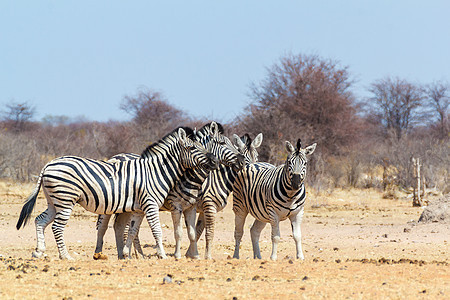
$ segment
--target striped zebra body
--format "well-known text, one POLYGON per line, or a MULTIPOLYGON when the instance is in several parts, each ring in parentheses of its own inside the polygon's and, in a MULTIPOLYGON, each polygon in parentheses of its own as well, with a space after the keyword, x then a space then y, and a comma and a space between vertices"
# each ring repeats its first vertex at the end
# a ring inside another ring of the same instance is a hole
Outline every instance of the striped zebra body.
POLYGON ((301 243, 301 233, 300 226, 303 214, 306 193, 305 192, 304 180, 306 175, 307 157, 315 151, 316 143, 302 150, 300 140, 298 140, 296 149, 287 141, 286 147, 289 154, 284 165, 276 167, 267 163, 258 163, 247 165, 238 175, 233 190, 233 209, 235 216, 235 245, 234 258, 239 258, 239 249, 246 217, 250 213, 255 219, 251 229, 251 236, 254 254, 254 258, 261 258, 259 246, 259 239, 261 232, 267 223, 271 223, 272 231, 272 249, 271 260, 277 260, 277 247, 280 237, 279 222, 288 219, 290 220, 297 251, 297 258, 304 259, 301 243))
MULTIPOLYGON (((196 227, 196 241, 198 241, 204 229, 206 228, 205 237, 206 244, 205 253, 205 259, 211 259, 212 245, 214 237, 215 220, 216 214, 224 209, 227 204, 227 200, 233 189, 233 185, 238 171, 226 166, 220 166, 218 169, 211 172, 203 185, 200 198, 197 204, 197 211, 199 215, 196 227)), ((236 135, 233 136, 233 140, 238 147, 239 151, 244 155, 247 165, 258 161, 258 157, 257 148, 261 145, 263 137, 261 133, 252 141, 248 134, 245 135, 240 138, 236 135)), ((188 253, 195 250, 197 246, 191 243, 191 247, 188 249, 188 253)))
MULTIPOLYGON (((174 233, 176 242, 175 257, 181 257, 180 253, 181 237, 181 213, 183 213, 187 222, 189 236, 194 235, 193 239, 195 240, 195 211, 193 207, 197 198, 203 182, 210 172, 202 168, 188 170, 171 190, 164 202, 164 206, 159 209, 171 211, 174 224, 174 233)), ((213 122, 204 126, 196 133, 198 141, 204 145, 209 151, 218 157, 219 161, 225 164, 230 165, 238 169, 242 168, 244 161, 244 157, 236 150, 228 139, 222 135, 223 129, 221 125, 213 122)), ((134 243, 136 250, 143 256, 138 237, 139 226, 142 222, 143 214, 138 211, 133 214, 132 219, 121 218, 114 225, 116 237, 116 244, 121 240, 127 223, 133 222, 136 226, 131 226, 128 235, 128 239, 123 252, 127 255, 131 249, 131 243, 134 243)), ((106 231, 108 219, 100 222, 98 235, 96 253, 101 252, 104 232, 106 231)), ((112 157, 112 159, 132 159, 132 156, 125 154, 112 157)))
POLYGON ((41 172, 37 187, 23 207, 16 228, 20 229, 28 221, 36 202, 37 197, 41 184, 48 203, 48 208, 36 218, 37 248, 32 255, 40 258, 45 253, 45 242, 44 231, 48 224, 53 223, 52 228, 56 241, 61 259, 71 259, 64 242, 63 233, 74 206, 77 202, 87 210, 99 214, 109 214, 131 212, 139 208, 144 211, 156 241, 158 255, 162 258, 166 257, 162 244, 162 234, 158 211, 167 195, 186 169, 199 167, 212 168, 217 165, 217 159, 206 151, 200 143, 192 140, 193 134, 192 129, 186 127, 175 130, 162 139, 157 143, 151 145, 144 151, 139 159, 113 163, 106 162, 72 156, 58 158, 48 163, 41 172))

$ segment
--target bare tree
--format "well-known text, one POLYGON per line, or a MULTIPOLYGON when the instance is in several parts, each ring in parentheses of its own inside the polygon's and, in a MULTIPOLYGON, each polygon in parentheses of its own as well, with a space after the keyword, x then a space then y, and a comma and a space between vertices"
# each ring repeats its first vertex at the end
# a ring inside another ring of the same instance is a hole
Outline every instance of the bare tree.
POLYGON ((22 131, 26 129, 26 125, 30 122, 33 117, 35 112, 35 108, 28 103, 24 102, 20 103, 14 101, 5 105, 6 109, 3 113, 3 119, 5 123, 7 128, 14 132, 18 132, 22 131))
POLYGON ((448 82, 438 81, 425 86, 425 94, 426 92, 428 102, 430 103, 433 109, 433 115, 437 116, 438 124, 438 128, 439 138, 444 138, 448 137, 449 131, 449 112, 448 110, 450 102, 450 85, 448 82))
POLYGON ((378 80, 371 84, 369 91, 374 95, 369 100, 369 109, 380 118, 387 132, 385 133, 393 135, 399 141, 414 125, 420 121, 424 111, 421 110, 424 97, 421 88, 403 79, 386 77, 382 79, 378 80))
POLYGON ((269 161, 280 163, 283 159, 283 154, 281 150, 284 140, 295 140, 300 137, 307 143, 313 141, 318 143, 323 151, 330 153, 337 153, 357 136, 359 123, 350 88, 352 84, 346 67, 340 67, 336 61, 322 59, 317 56, 297 55, 288 55, 267 70, 267 76, 260 82, 251 86, 249 97, 253 100, 247 108, 247 112, 240 116, 236 121, 241 130, 256 134, 264 131, 264 146, 261 150, 261 158, 269 161))
POLYGON ((145 91, 140 91, 134 96, 125 96, 120 106, 121 109, 131 115, 134 123, 138 126, 137 131, 147 143, 159 139, 175 127, 179 126, 188 121, 188 118, 183 111, 180 110, 169 104, 165 98, 161 93, 149 90, 143 90, 145 91))

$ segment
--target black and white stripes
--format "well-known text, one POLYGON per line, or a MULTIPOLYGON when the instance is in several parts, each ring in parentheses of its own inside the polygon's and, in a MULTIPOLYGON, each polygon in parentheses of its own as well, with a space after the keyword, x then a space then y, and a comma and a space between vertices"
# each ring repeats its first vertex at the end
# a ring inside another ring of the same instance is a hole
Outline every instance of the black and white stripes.
POLYGON ((307 157, 315 151, 316 143, 303 149, 299 139, 295 149, 290 142, 286 142, 286 147, 288 154, 285 164, 277 167, 267 163, 257 163, 246 166, 238 175, 233 188, 233 210, 235 214, 235 246, 234 257, 239 259, 239 247, 243 234, 243 230, 246 217, 249 213, 256 219, 251 228, 251 236, 254 254, 254 258, 261 258, 259 246, 260 233, 267 223, 271 223, 272 231, 272 250, 271 259, 277 259, 277 245, 280 238, 279 222, 289 218, 291 222, 297 253, 297 258, 304 259, 301 243, 301 233, 300 228, 305 200, 305 187, 303 182, 306 175, 307 157))
POLYGON ((186 126, 175 130, 145 150, 139 159, 113 163, 105 162, 71 156, 57 158, 46 165, 41 172, 36 189, 26 202, 22 210, 16 228, 20 229, 27 221, 35 205, 39 190, 42 185, 48 204, 48 208, 36 218, 37 247, 33 254, 36 257, 41 257, 45 251, 44 231, 47 225, 54 221, 52 227, 61 259, 71 259, 65 245, 63 235, 65 226, 68 221, 74 205, 78 203, 87 210, 99 214, 108 214, 134 211, 139 208, 143 210, 156 241, 158 254, 162 259, 166 257, 162 244, 162 233, 159 221, 159 208, 169 192, 187 169, 201 167, 208 169, 215 168, 218 162, 200 143, 192 140, 194 131, 186 126))

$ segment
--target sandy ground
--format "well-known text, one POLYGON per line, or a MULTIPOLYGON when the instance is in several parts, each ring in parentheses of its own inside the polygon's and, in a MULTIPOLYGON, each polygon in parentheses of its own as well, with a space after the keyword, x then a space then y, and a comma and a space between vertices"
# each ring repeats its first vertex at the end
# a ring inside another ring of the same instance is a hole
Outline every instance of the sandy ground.
MULTIPOLYGON (((264 229, 261 239, 262 260, 253 260, 249 231, 252 220, 248 217, 241 249, 241 260, 231 259, 234 247, 233 233, 234 227, 234 217, 230 206, 219 214, 214 243, 213 260, 194 260, 183 258, 177 261, 171 255, 166 261, 155 258, 154 242, 148 224, 144 224, 140 235, 145 254, 150 255, 149 259, 117 261, 113 232, 110 228, 106 234, 104 251, 110 258, 104 261, 93 261, 92 256, 95 248, 96 232, 95 227, 96 215, 86 212, 80 206, 75 209, 65 233, 68 248, 75 261, 59 261, 55 242, 50 228, 46 229, 47 258, 41 260, 31 259, 31 253, 35 246, 35 230, 33 222, 18 232, 15 227, 22 204, 34 187, 31 183, 19 185, 7 182, 0 183, 0 299, 125 299, 129 298, 218 299, 315 299, 320 298, 343 299, 450 299, 450 276, 449 257, 450 225, 437 223, 423 224, 416 223, 424 208, 411 207, 411 200, 383 200, 379 192, 371 190, 338 190, 329 195, 309 195, 302 228, 305 261, 295 260, 295 246, 292 238, 289 221, 283 222, 281 228, 282 239, 279 246, 278 261, 269 261, 271 246, 269 225, 264 229), (164 279, 170 278, 170 283, 163 283, 164 279)), ((171 253, 175 248, 170 214, 163 212, 161 215, 166 253, 171 253)), ((45 199, 39 198, 33 218, 45 209, 45 199)), ((198 245, 202 258, 204 253, 204 237, 198 245)), ((184 234, 182 252, 186 251, 189 242, 184 234)))

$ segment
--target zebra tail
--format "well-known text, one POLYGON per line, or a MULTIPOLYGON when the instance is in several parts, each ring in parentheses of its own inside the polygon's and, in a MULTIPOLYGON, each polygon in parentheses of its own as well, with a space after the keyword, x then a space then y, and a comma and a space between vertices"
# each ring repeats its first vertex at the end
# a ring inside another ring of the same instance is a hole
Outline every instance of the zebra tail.
POLYGON ((29 196, 25 202, 20 214, 19 219, 16 226, 17 230, 18 230, 26 225, 34 209, 39 192, 42 182, 42 178, 45 168, 41 171, 41 173, 38 179, 37 185, 35 189, 31 195, 29 196))

